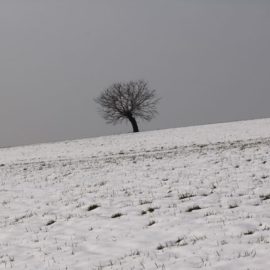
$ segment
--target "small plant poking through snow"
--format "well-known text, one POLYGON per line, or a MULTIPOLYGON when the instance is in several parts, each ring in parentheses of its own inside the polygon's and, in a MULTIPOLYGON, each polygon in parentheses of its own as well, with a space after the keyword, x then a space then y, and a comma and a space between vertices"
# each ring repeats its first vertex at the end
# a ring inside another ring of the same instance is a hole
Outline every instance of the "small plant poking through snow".
POLYGON ((146 210, 150 213, 152 213, 159 208, 156 207, 150 207, 146 210))
POLYGON ((112 219, 117 218, 118 218, 122 216, 122 214, 121 213, 117 213, 111 216, 111 218, 114 218, 112 219))
POLYGON ((233 203, 229 204, 228 208, 229 206, 229 209, 233 209, 239 207, 239 205, 235 202, 234 201, 233 203))
POLYGON ((95 204, 91 205, 87 208, 87 211, 92 211, 100 207, 99 205, 95 204))
POLYGON ((191 212, 197 210, 201 210, 201 207, 197 205, 193 205, 195 206, 191 206, 186 209, 186 212, 191 212))
POLYGON ((155 211, 155 208, 153 208, 149 207, 148 209, 148 213, 149 212, 151 213, 155 211))
POLYGON ((159 244, 157 248, 157 250, 164 250, 162 249, 178 246, 183 246, 187 245, 187 241, 186 243, 185 238, 181 237, 177 237, 179 238, 175 241, 169 241, 163 244, 159 244))
POLYGON ((157 248, 157 250, 162 250, 166 247, 161 244, 159 244, 157 248))
POLYGON ((157 223, 155 221, 151 221, 148 223, 148 227, 152 226, 157 223))
POLYGON ((251 235, 255 233, 253 230, 249 230, 245 232, 244 235, 251 235))
POLYGON ((150 200, 140 200, 139 203, 141 205, 150 204, 153 202, 150 200))
POLYGON ((49 220, 46 224, 46 226, 49 226, 55 223, 57 221, 53 220, 49 220))
POLYGON ((150 207, 146 210, 143 210, 141 211, 141 215, 145 215, 148 213, 146 212, 152 213, 156 210, 160 208, 156 207, 150 207))
POLYGON ((179 200, 183 200, 189 198, 195 197, 196 196, 192 193, 183 193, 178 195, 179 200))
POLYGON ((178 237, 178 238, 175 242, 175 244, 180 245, 184 239, 183 237, 178 237))
POLYGON ((266 201, 264 200, 269 200, 270 198, 270 194, 266 194, 268 195, 262 195, 260 196, 261 200, 266 201))
POLYGON ((141 215, 146 215, 147 213, 147 211, 143 210, 141 211, 141 215))

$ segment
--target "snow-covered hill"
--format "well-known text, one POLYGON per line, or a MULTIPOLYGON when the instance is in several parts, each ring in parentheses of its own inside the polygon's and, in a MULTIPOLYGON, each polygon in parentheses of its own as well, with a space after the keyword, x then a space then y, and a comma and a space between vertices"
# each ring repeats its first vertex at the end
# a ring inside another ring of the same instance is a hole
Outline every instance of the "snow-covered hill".
POLYGON ((106 269, 173 269, 270 269, 270 159, 270 119, 259 120, 176 129, 48 144, 12 148, 0 150, 0 269, 63 270, 106 269))

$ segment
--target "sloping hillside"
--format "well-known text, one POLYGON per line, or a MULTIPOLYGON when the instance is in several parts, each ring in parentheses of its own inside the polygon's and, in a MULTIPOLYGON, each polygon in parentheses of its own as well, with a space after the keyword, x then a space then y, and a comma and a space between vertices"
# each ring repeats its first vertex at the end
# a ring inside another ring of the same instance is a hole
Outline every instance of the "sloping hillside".
POLYGON ((187 269, 270 269, 270 162, 269 158, 270 146, 270 119, 203 126, 124 135, 4 149, 0 149, 0 269, 62 270, 107 269, 168 269, 172 270, 187 269))

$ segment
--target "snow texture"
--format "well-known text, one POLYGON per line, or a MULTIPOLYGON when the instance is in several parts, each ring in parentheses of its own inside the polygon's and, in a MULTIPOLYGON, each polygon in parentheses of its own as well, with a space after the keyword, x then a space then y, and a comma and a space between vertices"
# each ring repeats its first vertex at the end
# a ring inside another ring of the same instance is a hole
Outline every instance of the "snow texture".
POLYGON ((175 129, 64 142, 59 143, 0 149, 0 269, 78 270, 91 269, 95 270, 124 269, 170 270, 189 269, 243 269, 247 270, 270 269, 270 162, 269 158, 270 144, 270 119, 248 121, 175 129))

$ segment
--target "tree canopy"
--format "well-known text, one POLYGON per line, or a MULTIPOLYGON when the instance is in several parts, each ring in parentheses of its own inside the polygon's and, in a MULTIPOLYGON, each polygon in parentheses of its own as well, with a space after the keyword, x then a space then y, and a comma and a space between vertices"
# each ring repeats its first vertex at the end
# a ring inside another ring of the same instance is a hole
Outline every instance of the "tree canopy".
POLYGON ((143 80, 137 81, 132 81, 125 83, 115 83, 103 91, 99 97, 94 100, 100 105, 103 118, 109 123, 115 124, 124 120, 130 121, 133 127, 134 132, 139 132, 138 125, 136 119, 139 118, 148 121, 152 120, 157 113, 156 106, 160 99, 156 96, 156 90, 151 90, 149 87, 147 82, 143 80))

